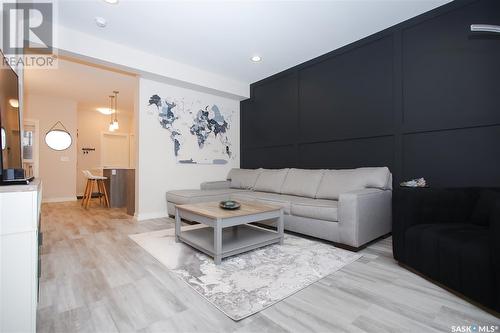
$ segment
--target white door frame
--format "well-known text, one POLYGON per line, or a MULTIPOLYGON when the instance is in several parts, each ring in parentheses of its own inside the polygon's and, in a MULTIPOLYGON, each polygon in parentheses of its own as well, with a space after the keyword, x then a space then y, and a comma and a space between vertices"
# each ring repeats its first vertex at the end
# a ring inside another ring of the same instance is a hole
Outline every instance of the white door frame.
MULTIPOLYGON (((26 118, 23 121, 23 129, 21 135, 21 140, 25 139, 24 138, 24 132, 25 124, 29 124, 29 125, 34 127, 35 129, 35 135, 33 139, 34 144, 33 157, 33 163, 34 167, 33 171, 33 175, 35 178, 39 178, 39 155, 40 137, 39 128, 40 130, 39 122, 40 121, 36 119, 26 118)), ((23 157, 23 163, 24 161, 24 155, 23 157)))

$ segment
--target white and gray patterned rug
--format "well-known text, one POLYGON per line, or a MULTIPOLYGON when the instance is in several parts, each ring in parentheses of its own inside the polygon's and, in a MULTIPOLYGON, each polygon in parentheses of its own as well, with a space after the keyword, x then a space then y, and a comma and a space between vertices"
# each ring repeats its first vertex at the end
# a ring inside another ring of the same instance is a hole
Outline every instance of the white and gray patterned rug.
MULTIPOLYGON (((224 259, 221 265, 216 266, 211 258, 187 245, 175 242, 173 229, 168 229, 128 236, 195 290, 208 301, 234 320, 240 320, 264 309, 288 297, 315 282, 331 274, 361 257, 361 255, 319 242, 286 234, 283 245, 272 245, 224 259)), ((203 227, 205 225, 183 226, 184 230, 203 227)))

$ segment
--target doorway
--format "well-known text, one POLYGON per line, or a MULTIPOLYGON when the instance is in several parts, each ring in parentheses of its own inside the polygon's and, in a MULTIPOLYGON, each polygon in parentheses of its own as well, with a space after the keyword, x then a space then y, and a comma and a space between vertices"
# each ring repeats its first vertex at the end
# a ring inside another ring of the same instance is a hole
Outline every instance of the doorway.
POLYGON ((25 171, 25 177, 27 178, 32 177, 39 178, 39 129, 39 124, 38 120, 30 119, 25 119, 23 122, 23 138, 22 142, 23 152, 23 168, 25 171))
POLYGON ((26 173, 42 179, 44 184, 43 198, 44 202, 52 202, 76 200, 83 195, 87 179, 82 171, 87 170, 96 175, 103 175, 106 166, 126 168, 130 168, 130 137, 135 129, 135 99, 138 94, 138 75, 68 57, 59 57, 58 68, 49 70, 37 69, 25 69, 24 99, 26 123, 22 134, 26 173), (45 143, 43 134, 58 123, 68 130, 72 140, 71 144, 67 149, 61 150, 52 149, 45 143))

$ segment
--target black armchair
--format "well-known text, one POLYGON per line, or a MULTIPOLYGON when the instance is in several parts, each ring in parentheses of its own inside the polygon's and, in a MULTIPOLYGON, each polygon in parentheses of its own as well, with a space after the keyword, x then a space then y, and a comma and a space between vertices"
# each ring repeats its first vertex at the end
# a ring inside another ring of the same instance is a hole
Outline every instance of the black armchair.
POLYGON ((412 189, 400 188, 394 191, 393 212, 393 250, 394 258, 403 264, 485 306, 500 313, 500 189, 471 188, 441 189, 412 189))

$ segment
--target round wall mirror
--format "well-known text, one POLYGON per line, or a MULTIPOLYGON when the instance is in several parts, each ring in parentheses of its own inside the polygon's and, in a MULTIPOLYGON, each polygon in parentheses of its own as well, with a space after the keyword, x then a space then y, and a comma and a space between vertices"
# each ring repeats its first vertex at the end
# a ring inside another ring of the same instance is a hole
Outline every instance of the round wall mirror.
POLYGON ((2 126, 1 131, 1 149, 4 150, 5 150, 6 146, 6 133, 4 128, 2 126))
POLYGON ((72 142, 72 138, 71 136, 67 131, 58 129, 53 129, 48 132, 45 136, 45 141, 48 146, 52 149, 56 150, 57 151, 62 151, 67 149, 71 146, 72 142))

